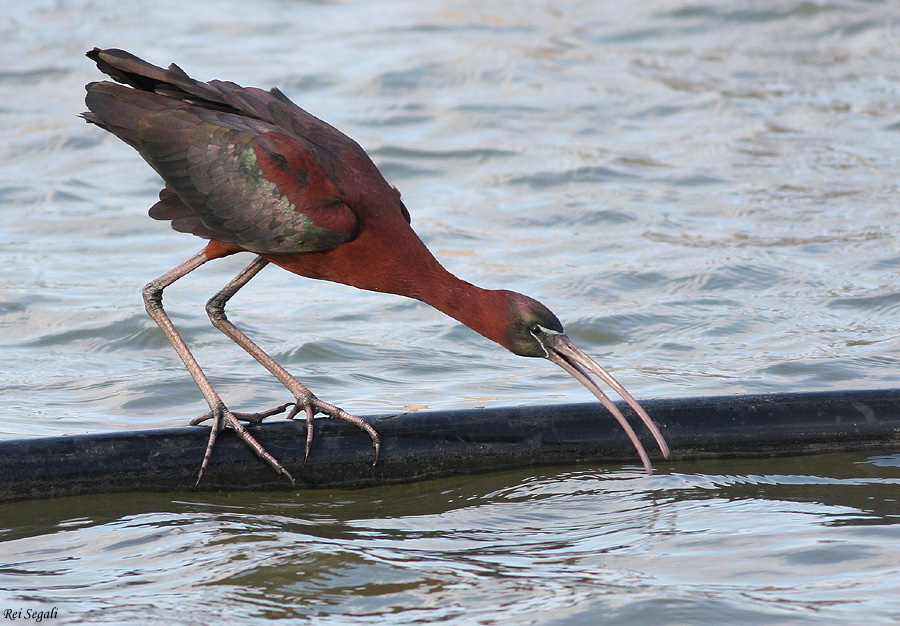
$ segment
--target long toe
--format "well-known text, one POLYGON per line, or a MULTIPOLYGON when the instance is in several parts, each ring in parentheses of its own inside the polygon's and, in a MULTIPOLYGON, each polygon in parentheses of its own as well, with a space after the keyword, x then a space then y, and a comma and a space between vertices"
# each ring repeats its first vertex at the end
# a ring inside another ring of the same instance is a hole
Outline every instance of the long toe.
MULTIPOLYGON (((348 413, 339 407, 323 401, 313 396, 306 401, 307 411, 307 421, 309 425, 307 433, 307 457, 312 441, 312 418, 311 414, 320 413, 332 418, 347 422, 359 428, 368 434, 373 444, 375 455, 373 466, 377 464, 380 457, 381 439, 379 434, 375 428, 367 421, 357 416, 348 413)), ((303 401, 298 399, 298 405, 303 401)))
POLYGON ((199 485, 208 466, 215 443, 223 424, 223 418, 224 414, 227 410, 222 404, 213 408, 205 419, 212 419, 213 421, 210 431, 208 440, 195 485, 196 488, 199 485))
MULTIPOLYGON (((207 445, 198 475, 197 481, 195 486, 199 484, 208 467, 214 446, 219 434, 223 428, 231 428, 243 442, 258 456, 267 463, 279 474, 283 475, 294 485, 295 481, 287 469, 260 444, 249 432, 241 422, 243 413, 234 414, 224 406, 220 405, 211 410, 209 414, 200 417, 192 421, 194 425, 209 419, 213 421, 207 445)), ((253 415, 263 415, 260 420, 267 416, 283 412, 291 403, 267 412, 253 415)))
MULTIPOLYGON (((268 417, 284 413, 290 407, 295 406, 295 402, 289 402, 274 408, 264 411, 253 413, 231 412, 234 417, 241 421, 249 423, 260 423, 268 417)), ((210 411, 191 420, 190 425, 195 426, 214 417, 213 411, 210 411)), ((290 419, 297 412, 295 411, 288 415, 290 419)))
POLYGON ((259 457, 265 461, 278 473, 286 477, 294 485, 295 481, 287 469, 260 444, 247 430, 236 415, 226 409, 224 419, 226 426, 234 430, 244 443, 254 451, 259 457))

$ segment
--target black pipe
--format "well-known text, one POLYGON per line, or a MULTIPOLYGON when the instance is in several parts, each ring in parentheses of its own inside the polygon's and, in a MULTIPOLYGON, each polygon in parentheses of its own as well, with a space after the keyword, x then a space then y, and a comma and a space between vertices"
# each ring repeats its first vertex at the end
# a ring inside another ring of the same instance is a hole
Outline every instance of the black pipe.
MULTIPOLYGON (((250 428, 251 432, 295 476, 297 488, 357 487, 421 480, 435 477, 543 465, 638 462, 635 451, 610 414, 597 403, 446 411, 432 411, 367 417, 382 435, 382 459, 373 467, 373 451, 368 436, 357 428, 333 420, 317 419, 316 439, 307 465, 303 465, 305 430, 303 420, 277 420, 250 428)), ((802 393, 647 400, 641 403, 656 420, 671 447, 672 461, 719 457, 750 457, 900 447, 900 390, 802 393)), ((208 428, 187 427, 171 429, 6 441, 0 443, 0 502, 99 493, 139 491, 172 491, 193 489, 207 440, 208 428)), ((199 490, 291 490, 290 482, 276 474, 229 431, 220 437, 199 490)), ((662 461, 648 434, 642 433, 643 442, 658 468, 662 461)), ((619 406, 627 416, 634 417, 625 405, 619 406)))

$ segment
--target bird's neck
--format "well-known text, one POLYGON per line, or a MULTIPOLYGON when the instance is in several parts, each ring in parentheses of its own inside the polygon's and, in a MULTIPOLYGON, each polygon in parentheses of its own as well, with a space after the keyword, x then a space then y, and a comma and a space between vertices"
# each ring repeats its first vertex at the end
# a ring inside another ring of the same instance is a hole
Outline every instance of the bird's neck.
POLYGON ((433 263, 424 264, 416 271, 408 283, 410 289, 394 292, 422 301, 499 344, 508 347, 508 315, 509 301, 505 291, 484 289, 459 278, 448 271, 429 254, 433 263))
POLYGON ((509 307, 508 292, 483 289, 456 277, 443 267, 404 221, 391 231, 381 233, 375 228, 365 230, 358 238, 327 252, 292 255, 263 255, 275 264, 300 275, 337 282, 372 291, 391 293, 416 299, 426 303, 508 349, 509 307))

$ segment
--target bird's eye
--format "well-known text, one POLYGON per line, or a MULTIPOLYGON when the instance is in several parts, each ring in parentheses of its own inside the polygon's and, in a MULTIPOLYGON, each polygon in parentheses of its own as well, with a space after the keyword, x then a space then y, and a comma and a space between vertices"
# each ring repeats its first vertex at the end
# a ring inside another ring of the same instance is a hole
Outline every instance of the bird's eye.
POLYGON ((535 335, 535 336, 542 333, 542 329, 540 325, 534 324, 529 330, 530 334, 535 335))

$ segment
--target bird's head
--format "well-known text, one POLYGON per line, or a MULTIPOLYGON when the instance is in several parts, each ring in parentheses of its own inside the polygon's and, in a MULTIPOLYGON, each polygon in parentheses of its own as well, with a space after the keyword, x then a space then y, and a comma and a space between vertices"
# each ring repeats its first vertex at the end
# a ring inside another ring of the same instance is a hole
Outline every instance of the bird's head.
POLYGON ((626 432, 638 452, 647 471, 651 471, 650 461, 639 439, 616 405, 612 402, 596 381, 595 377, 613 388, 637 414, 653 435, 664 457, 669 458, 668 447, 657 426, 631 394, 606 371, 568 338, 559 319, 545 306, 536 300, 515 292, 506 292, 509 304, 509 320, 504 347, 521 356, 545 358, 558 365, 582 384, 611 412, 626 432))
POLYGON ((563 326, 554 313, 541 303, 525 295, 509 291, 501 291, 508 299, 508 321, 506 341, 502 345, 518 356, 547 358, 547 350, 540 338, 543 330, 559 333, 564 333, 563 326))

